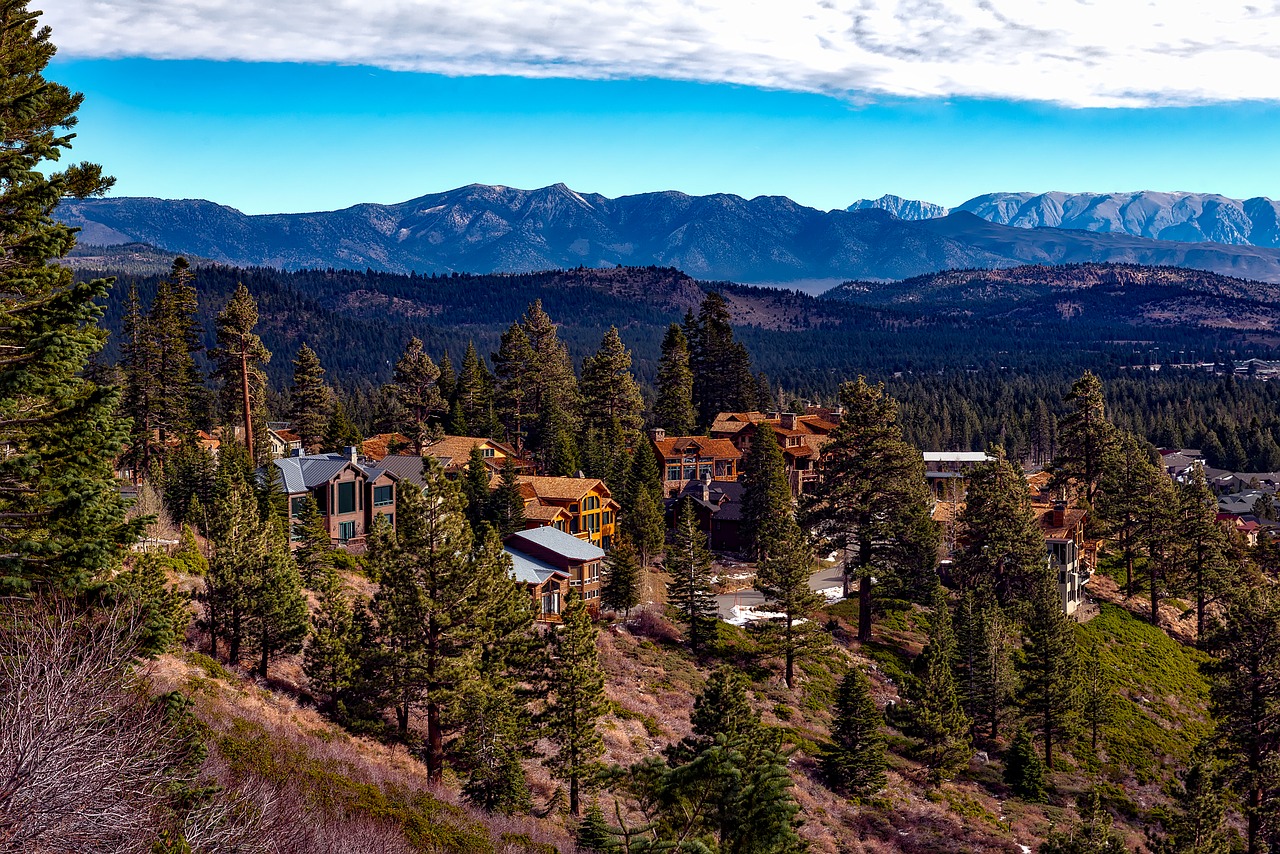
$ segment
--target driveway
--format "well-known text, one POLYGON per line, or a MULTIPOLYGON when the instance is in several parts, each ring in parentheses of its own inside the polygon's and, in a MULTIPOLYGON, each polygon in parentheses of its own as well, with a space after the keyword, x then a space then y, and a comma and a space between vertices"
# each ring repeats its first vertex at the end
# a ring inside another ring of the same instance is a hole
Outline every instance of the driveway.
MULTIPOLYGON (((716 596, 719 615, 723 620, 732 616, 732 609, 735 605, 744 606, 759 605, 763 603, 763 598, 753 587, 716 596)), ((842 575, 837 564, 828 564, 823 562, 822 567, 810 577, 809 584, 811 589, 817 591, 832 587, 842 586, 842 575)))

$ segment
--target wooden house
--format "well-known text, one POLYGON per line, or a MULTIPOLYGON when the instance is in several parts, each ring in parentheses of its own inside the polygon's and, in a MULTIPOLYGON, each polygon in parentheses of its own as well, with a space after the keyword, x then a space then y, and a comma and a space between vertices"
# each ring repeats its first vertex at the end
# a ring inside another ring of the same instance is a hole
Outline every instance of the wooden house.
POLYGON ((822 458, 822 449, 828 440, 829 433, 839 425, 820 414, 771 413, 767 415, 757 411, 745 412, 725 412, 718 414, 709 432, 712 439, 728 439, 745 457, 760 423, 767 422, 772 427, 783 454, 785 468, 792 492, 796 497, 805 494, 817 480, 822 458))
POLYGON ((1087 546, 1085 535, 1086 510, 1067 507, 1065 502, 1058 501, 1049 505, 1033 502, 1032 508, 1045 540, 1050 568, 1057 573, 1058 585, 1064 612, 1070 616, 1084 599, 1084 588, 1091 576, 1093 553, 1087 546))
POLYGON ((706 478, 716 481, 735 481, 739 478, 742 454, 730 440, 694 436, 668 437, 663 429, 657 428, 650 432, 650 438, 661 467, 664 496, 674 496, 681 492, 687 484, 700 482, 706 478))
MULTIPOLYGON (((348 548, 362 548, 367 535, 381 517, 394 526, 396 491, 400 478, 374 461, 359 456, 355 447, 348 447, 341 453, 308 455, 296 450, 293 455, 275 460, 259 472, 261 476, 274 478, 287 498, 290 518, 294 522, 300 519, 308 496, 314 499, 334 544, 348 548)), ((294 548, 300 537, 296 532, 290 537, 294 548)))
POLYGON ((743 542, 741 531, 743 486, 740 482, 718 481, 705 478, 687 484, 676 494, 666 500, 668 522, 673 523, 676 509, 681 501, 687 498, 693 502, 695 514, 700 528, 707 535, 709 547, 714 550, 736 552, 742 550, 743 542))
POLYGON ((601 583, 601 570, 605 554, 604 550, 590 542, 552 527, 540 527, 510 534, 504 542, 504 549, 512 560, 514 577, 528 587, 538 607, 538 620, 558 623, 566 595, 572 591, 582 597, 593 611, 598 612, 601 583))
POLYGON ((518 476, 518 482, 526 501, 526 518, 529 528, 552 527, 590 542, 603 549, 611 548, 616 529, 616 514, 619 506, 602 480, 596 478, 531 476, 518 476), (565 512, 555 513, 556 508, 565 512))

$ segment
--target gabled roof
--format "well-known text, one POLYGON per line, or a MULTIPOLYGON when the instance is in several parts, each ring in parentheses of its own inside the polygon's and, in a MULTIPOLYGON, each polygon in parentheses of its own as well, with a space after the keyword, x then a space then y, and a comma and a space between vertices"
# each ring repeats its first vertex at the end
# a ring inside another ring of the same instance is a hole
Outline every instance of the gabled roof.
POLYGON ((742 455, 730 440, 721 438, 716 439, 700 436, 670 437, 653 442, 661 456, 677 456, 692 452, 703 456, 728 459, 740 459, 742 455))
POLYGON ((590 561, 605 558, 604 550, 590 542, 579 538, 549 526, 515 532, 506 539, 506 547, 519 550, 523 541, 534 544, 574 561, 590 561))
POLYGON ((598 488, 607 498, 611 494, 603 481, 597 478, 534 476, 521 475, 516 479, 522 487, 528 487, 537 498, 577 501, 598 488))
POLYGON ((535 498, 526 500, 524 511, 525 519, 550 524, 562 517, 568 520, 571 516, 567 509, 556 505, 544 504, 535 498))
POLYGON ((415 484, 422 488, 425 484, 422 474, 424 461, 421 457, 409 455, 400 455, 392 454, 381 459, 378 465, 398 478, 415 484))
MULTIPOLYGON (((398 481, 399 476, 371 460, 363 459, 354 463, 344 454, 315 454, 285 457, 271 461, 281 479, 283 489, 288 495, 309 491, 329 482, 349 465, 369 480, 375 480, 385 472, 398 481)), ((268 470, 262 469, 264 476, 268 470)))
POLYGON ((379 461, 392 453, 392 447, 405 447, 411 444, 410 438, 400 433, 395 432, 379 434, 366 438, 361 445, 363 454, 371 459, 379 461))
POLYGON ((515 580, 523 583, 539 585, 556 575, 567 577, 567 573, 554 567, 549 564, 534 557, 522 553, 514 548, 507 547, 503 550, 509 555, 512 561, 512 575, 515 580))
POLYGON ((488 438, 446 435, 424 449, 424 455, 437 458, 449 473, 465 467, 472 449, 477 446, 490 446, 506 456, 515 457, 516 453, 513 448, 488 438))

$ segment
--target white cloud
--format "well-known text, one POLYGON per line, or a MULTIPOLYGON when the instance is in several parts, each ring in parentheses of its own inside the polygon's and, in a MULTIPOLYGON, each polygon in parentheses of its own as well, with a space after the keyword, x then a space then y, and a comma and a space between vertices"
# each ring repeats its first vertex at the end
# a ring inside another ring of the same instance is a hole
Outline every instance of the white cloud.
POLYGON ((54 0, 44 14, 63 56, 184 58, 347 63, 459 75, 506 74, 533 77, 618 78, 645 77, 731 83, 857 98, 869 96, 976 97, 1044 101, 1076 107, 1131 106, 1280 99, 1280 0, 797 0, 274 0, 54 0))

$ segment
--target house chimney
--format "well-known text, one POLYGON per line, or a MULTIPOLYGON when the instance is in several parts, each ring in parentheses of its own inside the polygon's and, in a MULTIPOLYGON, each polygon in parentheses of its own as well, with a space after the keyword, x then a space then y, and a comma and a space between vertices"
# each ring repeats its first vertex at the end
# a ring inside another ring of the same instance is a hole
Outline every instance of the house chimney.
POLYGON ((305 456, 306 453, 304 448, 299 447, 292 450, 291 456, 298 458, 305 456))
POLYGON ((710 490, 712 479, 711 471, 705 471, 702 476, 701 481, 701 490, 702 500, 706 502, 710 502, 710 490))
POLYGON ((654 442, 661 442, 665 440, 665 428, 656 427, 651 429, 650 432, 651 437, 654 442))
POLYGON ((346 446, 344 449, 344 455, 348 457, 351 463, 356 464, 358 463, 358 448, 355 446, 346 446))
POLYGON ((1052 514, 1052 522, 1053 526, 1058 528, 1065 527, 1065 523, 1066 505, 1064 501, 1054 502, 1052 514))
POLYGON ((785 429, 794 430, 796 425, 796 414, 792 412, 786 412, 780 414, 780 425, 785 429))

